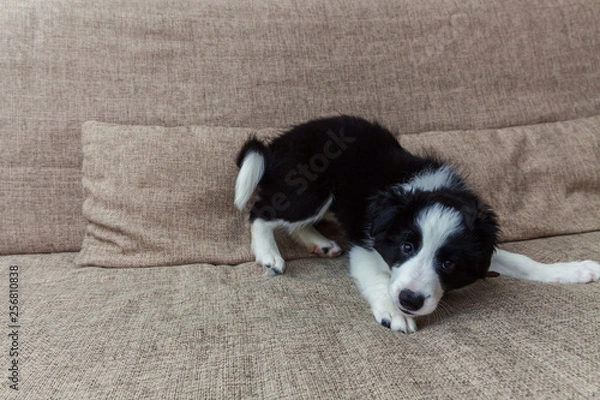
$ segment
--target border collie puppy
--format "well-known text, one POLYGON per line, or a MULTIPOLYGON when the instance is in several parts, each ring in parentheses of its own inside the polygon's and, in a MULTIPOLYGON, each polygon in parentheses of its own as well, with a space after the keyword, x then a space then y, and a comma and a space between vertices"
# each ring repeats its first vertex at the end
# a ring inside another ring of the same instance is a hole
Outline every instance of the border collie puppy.
POLYGON ((416 330, 415 317, 432 313, 445 292, 471 284, 484 277, 491 270, 511 276, 542 281, 563 282, 585 282, 600 279, 600 264, 590 261, 544 265, 523 256, 496 249, 499 228, 495 213, 472 192, 453 166, 433 158, 416 156, 403 149, 391 132, 380 125, 353 116, 339 116, 315 120, 296 126, 266 144, 254 138, 248 140, 239 153, 237 163, 240 168, 235 187, 235 205, 242 210, 260 185, 259 198, 250 211, 252 250, 258 262, 277 275, 284 272, 285 264, 274 238, 274 229, 284 228, 309 250, 319 255, 333 257, 340 255, 342 251, 338 244, 326 238, 312 226, 328 213, 332 213, 346 233, 350 246, 350 272, 370 306, 377 321, 388 328, 408 333, 416 330))

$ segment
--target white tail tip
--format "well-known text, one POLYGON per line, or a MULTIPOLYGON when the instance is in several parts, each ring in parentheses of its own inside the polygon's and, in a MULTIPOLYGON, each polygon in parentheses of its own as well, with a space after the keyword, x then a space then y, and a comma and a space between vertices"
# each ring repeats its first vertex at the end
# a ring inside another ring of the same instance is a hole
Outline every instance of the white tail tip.
POLYGON ((241 210, 245 207, 250 198, 257 187, 264 173, 265 167, 265 161, 263 155, 255 151, 251 151, 246 154, 243 160, 236 180, 234 205, 241 210))

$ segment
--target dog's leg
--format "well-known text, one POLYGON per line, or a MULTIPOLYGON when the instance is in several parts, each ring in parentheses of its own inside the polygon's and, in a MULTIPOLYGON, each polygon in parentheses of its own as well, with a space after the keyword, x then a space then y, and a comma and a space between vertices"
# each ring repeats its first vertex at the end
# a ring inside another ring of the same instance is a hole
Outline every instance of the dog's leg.
POLYGON ((416 324, 413 318, 404 314, 395 306, 390 297, 388 288, 391 276, 391 271, 381 256, 376 251, 366 249, 362 247, 354 247, 350 252, 350 273, 356 282, 363 296, 368 302, 377 321, 381 324, 393 330, 400 331, 407 333, 412 333, 416 331, 416 324))
POLYGON ((315 229, 313 225, 307 225, 292 232, 292 236, 302 245, 306 247, 310 251, 320 256, 335 257, 339 256, 342 252, 342 250, 336 242, 328 239, 315 229))
POLYGON ((251 248, 256 258, 256 262, 261 264, 277 275, 282 274, 285 268, 285 262, 281 255, 276 243, 274 235, 274 230, 281 224, 276 221, 268 221, 258 218, 251 223, 251 248))
POLYGON ((491 262, 490 271, 494 271, 512 277, 543 282, 568 283, 585 283, 595 281, 600 279, 600 264, 591 260, 583 261, 546 264, 535 261, 526 256, 498 249, 493 256, 491 262))

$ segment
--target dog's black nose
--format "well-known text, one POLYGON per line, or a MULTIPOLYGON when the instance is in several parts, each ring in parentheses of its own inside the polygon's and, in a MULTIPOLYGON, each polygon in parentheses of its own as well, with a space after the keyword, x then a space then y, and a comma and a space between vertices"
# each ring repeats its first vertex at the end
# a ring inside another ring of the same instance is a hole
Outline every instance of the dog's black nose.
POLYGON ((403 289, 399 295, 399 300, 401 307, 409 311, 416 311, 420 309, 423 305, 425 300, 424 296, 413 291, 408 289, 403 289))

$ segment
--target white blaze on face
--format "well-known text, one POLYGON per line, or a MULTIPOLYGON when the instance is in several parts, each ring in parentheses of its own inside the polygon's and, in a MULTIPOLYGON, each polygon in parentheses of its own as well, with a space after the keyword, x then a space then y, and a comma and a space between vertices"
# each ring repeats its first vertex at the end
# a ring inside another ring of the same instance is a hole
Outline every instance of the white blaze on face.
POLYGON ((425 297, 425 301, 421 309, 412 312, 416 315, 425 315, 434 311, 443 294, 443 289, 436 271, 438 263, 444 260, 436 260, 436 254, 449 238, 460 231, 462 218, 458 211, 437 204, 423 210, 417 215, 416 223, 420 230, 421 238, 421 243, 414 256, 402 264, 393 268, 389 288, 389 293, 394 303, 399 307, 399 295, 402 290, 407 289, 425 297))

